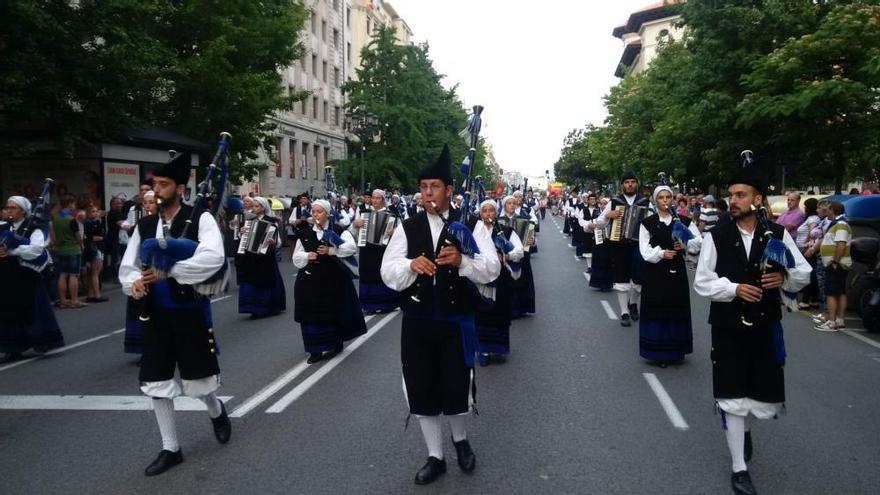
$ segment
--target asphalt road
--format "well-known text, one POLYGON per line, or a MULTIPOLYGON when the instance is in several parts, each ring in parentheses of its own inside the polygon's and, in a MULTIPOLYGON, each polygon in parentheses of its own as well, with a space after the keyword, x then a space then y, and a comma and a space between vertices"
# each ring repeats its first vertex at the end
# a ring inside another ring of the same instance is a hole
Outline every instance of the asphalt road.
MULTIPOLYGON (((540 237, 540 253, 534 257, 539 314, 516 321, 511 330, 512 354, 506 363, 477 368, 477 415, 470 420, 469 435, 477 457, 477 470, 470 476, 459 471, 447 429, 446 451, 450 471, 432 486, 416 487, 411 480, 427 455, 416 421, 405 431, 406 407, 401 389, 399 358, 400 315, 370 318, 368 335, 349 343, 346 352, 330 361, 307 367, 298 325, 292 321, 294 269, 288 261, 281 266, 287 275, 288 313, 255 322, 237 313, 237 291, 213 302, 215 329, 221 349, 222 395, 234 417, 232 442, 222 446, 215 441, 206 412, 179 411, 176 423, 186 462, 161 476, 146 479, 142 471, 162 447, 149 402, 139 397, 135 359, 122 353, 123 296, 113 291, 110 302, 57 313, 70 350, 0 368, 0 492, 13 494, 96 493, 633 493, 705 494, 729 493, 730 462, 719 418, 713 411, 706 299, 691 295, 695 328, 694 352, 683 365, 661 369, 639 360, 637 326, 622 328, 605 310, 603 299, 616 308, 615 296, 590 290, 583 275, 586 263, 576 260, 553 219, 545 219, 540 237), (665 409, 650 382, 669 395, 665 409)), ((755 456, 749 468, 761 494, 874 494, 880 486, 880 390, 880 337, 860 332, 826 334, 813 331, 807 318, 797 313, 785 316, 787 351, 787 415, 754 425, 755 456)))

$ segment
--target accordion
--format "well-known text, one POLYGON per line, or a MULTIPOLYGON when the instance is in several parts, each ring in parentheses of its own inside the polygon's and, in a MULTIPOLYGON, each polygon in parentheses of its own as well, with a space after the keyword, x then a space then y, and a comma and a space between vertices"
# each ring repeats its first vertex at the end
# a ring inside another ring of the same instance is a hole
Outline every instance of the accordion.
POLYGON ((399 218, 386 210, 384 211, 372 211, 368 214, 364 213, 361 218, 364 218, 365 222, 364 226, 359 234, 358 241, 358 246, 362 247, 367 244, 387 246, 391 238, 393 231, 397 226, 399 218))
POLYGON ((506 217, 499 218, 499 223, 511 227, 520 239, 523 245, 527 250, 535 234, 535 225, 530 220, 522 218, 516 218, 510 219, 506 217))
POLYGON ((639 235, 639 228, 642 220, 647 217, 648 211, 647 207, 639 206, 627 206, 620 205, 614 209, 622 213, 620 217, 612 220, 609 240, 617 242, 624 240, 631 241, 638 241, 639 235))
POLYGON ((237 254, 253 253, 254 254, 266 254, 269 247, 268 241, 274 238, 277 228, 275 224, 264 220, 251 219, 245 221, 244 227, 238 249, 237 254))

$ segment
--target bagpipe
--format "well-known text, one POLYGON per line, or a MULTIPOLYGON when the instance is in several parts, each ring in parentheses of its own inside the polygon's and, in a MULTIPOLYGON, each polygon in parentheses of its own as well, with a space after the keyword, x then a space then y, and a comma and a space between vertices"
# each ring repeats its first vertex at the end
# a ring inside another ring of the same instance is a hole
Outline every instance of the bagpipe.
POLYGON ((473 112, 468 121, 468 126, 459 134, 469 143, 469 150, 467 155, 460 166, 460 171, 464 177, 463 190, 464 201, 462 211, 461 222, 466 225, 472 212, 470 207, 471 203, 472 174, 475 167, 476 153, 476 149, 479 143, 479 134, 481 130, 481 117, 484 107, 479 105, 473 106, 473 112))
MULTIPOLYGON (((481 252, 480 251, 472 232, 465 224, 459 221, 451 221, 438 214, 444 224, 440 234, 437 248, 434 254, 435 260, 439 255, 443 246, 453 246, 464 256, 468 256, 472 258, 481 252)), ((423 279, 420 277, 414 285, 410 297, 414 302, 421 302, 419 297, 422 287, 423 279)), ((437 203, 431 202, 432 208, 437 211, 437 203)), ((466 214, 463 208, 462 215, 466 214)))
MULTIPOLYGON (((24 245, 30 245, 30 234, 39 228, 43 233, 44 239, 48 239, 48 228, 49 222, 47 216, 49 210, 50 192, 55 180, 45 177, 40 196, 18 229, 13 229, 13 223, 6 221, 0 222, 0 245, 8 250, 12 250, 24 245)), ((18 262, 21 266, 41 273, 49 263, 48 251, 44 249, 36 259, 27 260, 18 256, 18 262)))
MULTIPOLYGON (((153 269, 159 280, 164 280, 176 262, 192 258, 198 246, 198 242, 187 238, 196 216, 200 215, 210 200, 212 203, 209 210, 212 215, 216 219, 225 201, 224 197, 228 175, 228 154, 231 135, 226 132, 221 132, 217 150, 208 168, 206 177, 197 187, 198 191, 190 217, 186 220, 181 234, 176 238, 170 237, 161 229, 156 238, 144 240, 140 247, 141 270, 153 269)), ((198 296, 211 296, 220 292, 225 288, 228 277, 228 263, 224 260, 223 266, 213 275, 201 283, 193 285, 193 289, 198 296)), ((139 319, 145 322, 151 319, 150 311, 151 307, 149 291, 143 299, 139 319)), ((162 214, 163 202, 157 196, 157 204, 160 216, 162 214)))
MULTIPOLYGON (((297 237, 301 242, 305 241, 302 246, 307 250, 306 243, 314 246, 339 247, 343 245, 345 241, 342 237, 333 230, 332 223, 328 223, 328 228, 322 229, 323 235, 321 239, 317 239, 317 234, 313 229, 315 222, 312 216, 304 222, 296 227, 297 231, 297 237)), ((358 267, 356 256, 352 255, 344 258, 334 257, 338 261, 344 261, 354 268, 358 267)), ((307 266, 303 271, 308 275, 312 275, 307 266)), ((315 261, 316 264, 321 261, 315 261)))

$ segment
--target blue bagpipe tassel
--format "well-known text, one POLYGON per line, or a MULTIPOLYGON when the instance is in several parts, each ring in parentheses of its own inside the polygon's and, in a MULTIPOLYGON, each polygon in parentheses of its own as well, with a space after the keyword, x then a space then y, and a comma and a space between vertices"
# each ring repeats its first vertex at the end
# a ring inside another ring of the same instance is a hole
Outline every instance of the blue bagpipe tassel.
POLYGON ((452 221, 447 228, 447 236, 461 253, 462 255, 473 256, 480 253, 480 251, 471 231, 463 223, 456 221, 452 221))
POLYGON ((693 233, 683 223, 679 221, 675 221, 672 225, 672 235, 674 240, 677 241, 686 246, 688 242, 694 238, 693 233))
MULTIPOLYGON (((344 244, 344 240, 337 233, 331 229, 323 230, 323 240, 335 247, 339 247, 344 244)), ((355 267, 359 266, 357 260, 354 256, 348 256, 350 257, 339 258, 355 267)))
POLYGON ((2 240, 2 244, 6 246, 7 250, 11 251, 23 245, 29 245, 31 240, 27 237, 22 236, 18 234, 14 231, 10 229, 0 232, 0 240, 2 240))

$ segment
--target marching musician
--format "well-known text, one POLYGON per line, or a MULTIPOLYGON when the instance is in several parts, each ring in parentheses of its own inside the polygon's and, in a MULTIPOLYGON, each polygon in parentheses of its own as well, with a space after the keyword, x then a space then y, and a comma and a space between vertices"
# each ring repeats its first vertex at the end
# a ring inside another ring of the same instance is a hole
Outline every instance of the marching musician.
POLYGON ((395 193, 391 197, 391 203, 389 207, 389 211, 400 219, 402 220, 408 218, 407 210, 404 203, 401 200, 399 195, 395 193))
MULTIPOLYGON (((139 318, 136 300, 129 295, 126 299, 126 316, 124 340, 124 352, 127 354, 135 354, 142 357, 144 344, 144 336, 143 323, 139 318)), ((145 216, 153 215, 157 214, 157 205, 154 191, 151 190, 144 193, 143 198, 143 207, 145 216)), ((138 364, 142 363, 139 358, 138 364)))
MULTIPOLYGON (((513 282, 513 291, 511 305, 511 318, 518 318, 535 313, 535 288, 533 274, 530 259, 531 255, 529 250, 534 244, 534 235, 529 242, 524 244, 524 256, 521 261, 521 267, 522 273, 520 277, 513 282)), ((502 222, 514 227, 516 219, 528 219, 516 213, 518 205, 515 196, 509 195, 502 200, 503 206, 503 212, 501 216, 502 222)))
POLYGON ((216 275, 225 263, 223 242, 219 227, 209 211, 194 215, 191 208, 181 202, 190 174, 189 153, 179 153, 153 173, 155 194, 161 205, 160 214, 143 217, 134 230, 120 267, 119 277, 124 293, 142 301, 150 317, 144 326, 144 353, 139 375, 142 392, 151 398, 162 439, 163 449, 145 471, 146 476, 158 475, 181 463, 183 459, 176 432, 173 398, 183 395, 199 399, 204 403, 212 422, 215 438, 222 444, 228 443, 231 435, 231 425, 224 405, 215 394, 220 384, 220 372, 216 354, 217 350, 209 300, 198 294, 192 285, 201 283, 216 275), (175 238, 183 233, 186 221, 191 218, 193 222, 187 233, 187 239, 199 243, 192 257, 175 262, 163 280, 154 268, 142 269, 140 255, 143 241, 158 238, 175 238), (175 378, 175 371, 179 373, 180 380, 175 378))
POLYGON ((592 250, 592 256, 588 258, 588 262, 589 286, 602 292, 608 292, 612 290, 613 284, 613 275, 611 245, 608 241, 608 226, 599 226, 598 219, 601 213, 608 204, 608 199, 604 197, 599 199, 597 207, 598 211, 593 219, 585 222, 585 229, 593 235, 594 243, 592 250))
POLYGON ((694 222, 687 218, 676 218, 673 201, 673 190, 665 184, 655 187, 653 197, 658 213, 642 220, 639 231, 639 249, 645 263, 642 291, 642 312, 639 324, 639 353, 642 358, 657 363, 664 369, 668 364, 682 361, 693 349, 690 304, 690 291, 685 260, 687 249, 694 250, 698 247, 702 238, 694 222), (682 228, 686 228, 690 235, 678 233, 682 228))
MULTIPOLYGON (((630 327, 633 321, 639 321, 639 303, 641 287, 641 272, 644 263, 638 249, 638 242, 627 239, 622 237, 619 241, 606 240, 609 244, 609 250, 611 254, 614 288, 617 294, 620 311, 620 325, 626 327, 630 327)), ((622 218, 622 212, 615 210, 619 206, 648 208, 651 201, 647 198, 638 196, 639 182, 633 171, 629 171, 621 177, 622 193, 612 198, 603 210, 596 222, 597 226, 602 227, 614 220, 622 218)))
MULTIPOLYGON (((279 223, 266 198, 258 196, 245 201, 245 214, 247 219, 252 221, 254 227, 259 222, 265 222, 275 227, 275 231, 265 241, 268 246, 266 253, 247 251, 236 255, 236 271, 239 287, 238 313, 251 315, 251 319, 255 319, 277 315, 286 310, 286 293, 284 283, 280 272, 276 255, 276 247, 279 242, 279 223)), ((248 222, 240 227, 241 235, 245 235, 248 222)), ((258 235, 255 228, 250 235, 258 235)))
POLYGON ((128 208, 126 216, 126 220, 123 221, 121 227, 130 233, 141 218, 145 215, 144 198, 146 193, 152 190, 152 186, 150 180, 144 180, 139 187, 139 193, 135 196, 133 198, 128 208))
POLYGON ((64 346, 64 339, 58 324, 39 271, 23 265, 22 261, 36 260, 45 254, 45 236, 37 220, 25 221, 32 214, 30 201, 22 196, 10 196, 2 211, 5 225, 0 232, 0 314, 0 352, 5 354, 0 362, 9 362, 20 358, 22 353, 30 349, 42 353, 64 346))
MULTIPOLYGON (((539 231, 539 223, 535 209, 523 203, 523 195, 522 191, 518 190, 513 193, 517 206, 515 212, 518 217, 529 220, 534 226, 536 234, 539 231)), ((536 240, 537 236, 532 237, 532 243, 527 247, 528 253, 535 254, 538 250, 536 240)))
POLYGON ((602 210, 597 206, 597 199, 595 193, 590 192, 584 194, 584 202, 575 215, 578 224, 583 231, 582 243, 579 255, 583 256, 587 261, 587 273, 591 272, 591 265, 593 249, 595 245, 595 222, 602 210))
POLYGON ((313 364, 336 355, 343 350, 343 342, 366 333, 366 325, 352 280, 350 270, 343 265, 341 259, 356 255, 357 246, 350 232, 330 221, 332 210, 328 201, 320 199, 312 203, 312 223, 301 227, 293 256, 293 263, 299 270, 294 287, 294 305, 295 320, 300 324, 305 350, 309 354, 308 363, 313 364))
POLYGON ((501 266, 500 275, 489 284, 478 284, 482 296, 494 300, 492 305, 481 305, 476 309, 475 319, 479 348, 479 364, 486 367, 494 357, 504 358, 510 354, 510 339, 511 309, 513 282, 521 276, 521 267, 519 263, 525 254, 521 240, 511 227, 497 224, 497 204, 493 199, 487 199, 480 204, 480 217, 473 219, 469 226, 476 236, 478 230, 486 230, 494 241, 494 236, 502 236, 508 243, 509 250, 498 249, 498 243, 495 244, 501 266))
POLYGON ((487 229, 478 230, 469 241, 477 243, 478 251, 465 256, 457 247, 442 240, 456 224, 457 217, 450 207, 453 185, 449 148, 445 147, 438 159, 421 170, 418 176, 422 198, 426 211, 408 219, 394 232, 382 262, 381 273, 383 281, 394 290, 407 293, 401 298, 404 313, 401 336, 401 356, 405 390, 410 412, 418 417, 428 452, 428 460, 415 476, 415 484, 430 484, 446 471, 444 456, 441 414, 446 416, 450 423, 459 466, 465 473, 475 469, 475 457, 467 438, 466 421, 475 401, 474 362, 477 342, 474 321, 474 306, 478 297, 471 283, 487 284, 499 276, 500 264, 487 229))
MULTIPOLYGON (((361 305, 364 313, 369 314, 385 313, 393 311, 399 306, 399 295, 383 282, 380 272, 383 257, 386 251, 386 245, 368 243, 360 248, 359 261, 359 292, 361 305)), ((386 208, 385 191, 376 188, 371 195, 371 211, 378 212, 387 212, 395 214, 386 208)), ((353 222, 355 236, 359 234, 361 228, 367 228, 363 219, 359 218, 353 222)))
POLYGON ((579 195, 579 201, 573 208, 571 212, 570 221, 571 225, 570 229, 571 237, 571 244, 575 249, 575 255, 578 259, 584 254, 586 233, 581 221, 584 215, 583 211, 585 206, 585 201, 581 201, 581 198, 586 199, 586 193, 579 195))
POLYGON ((413 217, 425 210, 424 209, 421 199, 421 194, 417 192, 412 197, 412 201, 407 207, 407 217, 413 217))
POLYGON ((736 494, 756 493, 746 466, 752 455, 752 440, 747 418, 769 419, 777 417, 785 401, 784 372, 785 355, 781 323, 782 316, 779 289, 795 293, 809 283, 811 269, 789 234, 782 226, 768 221, 764 229, 755 212, 765 201, 767 177, 754 163, 749 163, 729 181, 730 216, 720 220, 703 239, 694 284, 697 293, 711 299, 709 318, 712 334, 712 359, 714 397, 721 416, 732 461, 731 485, 736 494), (773 238, 782 241, 795 260, 785 274, 775 269, 771 274, 761 268, 763 254, 773 238), (766 227, 773 234, 765 236, 766 227))

